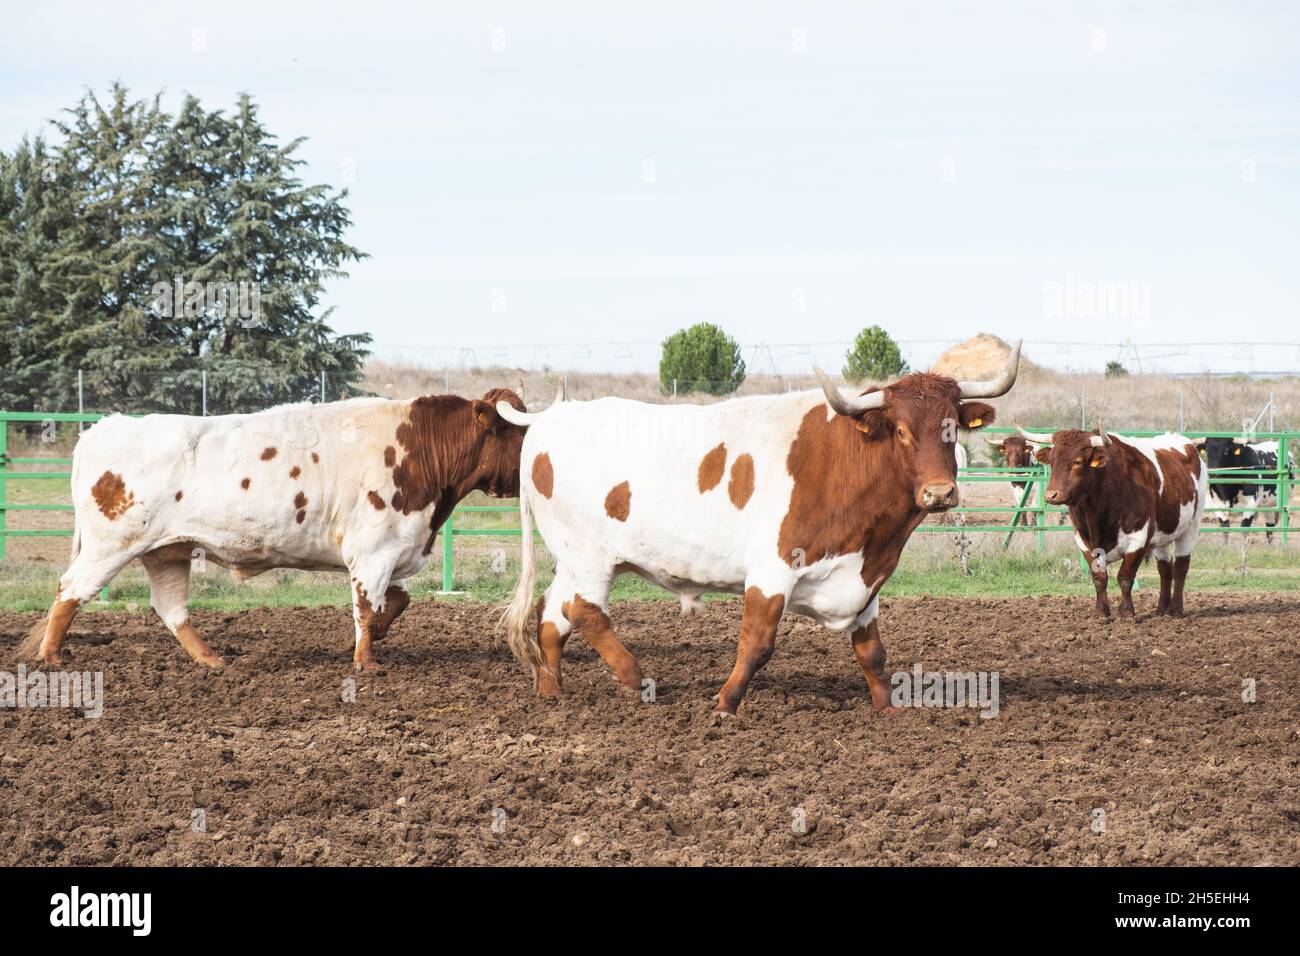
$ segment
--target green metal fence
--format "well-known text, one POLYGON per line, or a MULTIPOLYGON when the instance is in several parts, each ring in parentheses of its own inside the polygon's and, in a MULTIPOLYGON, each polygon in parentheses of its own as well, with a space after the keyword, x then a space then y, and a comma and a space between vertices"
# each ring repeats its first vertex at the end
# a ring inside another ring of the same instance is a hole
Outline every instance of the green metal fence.
MULTIPOLYGON (((922 533, 1002 533, 1005 548, 1017 532, 1034 534, 1037 548, 1042 551, 1047 533, 1073 532, 1071 525, 1058 523, 1065 509, 1048 504, 1044 498, 1050 469, 1038 463, 1028 468, 972 467, 960 470, 961 484, 1027 482, 1017 505, 957 507, 948 512, 948 521, 924 524, 916 530, 922 533), (967 523, 967 515, 1012 514, 1011 524, 967 523)), ((72 503, 14 504, 7 499, 7 486, 9 482, 69 479, 70 470, 46 472, 15 469, 21 466, 71 466, 70 458, 8 457, 9 428, 12 423, 91 423, 103 416, 93 414, 0 412, 0 559, 4 558, 7 538, 70 536, 70 529, 10 529, 6 518, 10 512, 35 511, 72 511, 72 503)), ((1226 507, 1223 512, 1263 515, 1278 514, 1276 529, 1284 546, 1288 541, 1295 480, 1292 476, 1292 442, 1300 442, 1300 433, 1260 432, 1251 437, 1253 441, 1277 440, 1279 449, 1277 470, 1212 469, 1210 473, 1210 484, 1250 482, 1275 487, 1277 504, 1267 508, 1226 507)), ((454 511, 442 530, 443 549, 442 590, 453 591, 455 539, 470 537, 518 537, 519 527, 457 528, 456 514, 517 512, 516 506, 487 506, 461 506, 454 511)), ((1201 530, 1208 533, 1246 533, 1263 530, 1259 525, 1251 528, 1207 526, 1201 530)), ((1187 431, 1187 437, 1235 437, 1236 433, 1187 431)), ((1160 435, 1161 431, 1125 431, 1121 434, 1137 437, 1160 435)), ((985 430, 993 434, 1013 434, 1015 429, 998 427, 985 430)))

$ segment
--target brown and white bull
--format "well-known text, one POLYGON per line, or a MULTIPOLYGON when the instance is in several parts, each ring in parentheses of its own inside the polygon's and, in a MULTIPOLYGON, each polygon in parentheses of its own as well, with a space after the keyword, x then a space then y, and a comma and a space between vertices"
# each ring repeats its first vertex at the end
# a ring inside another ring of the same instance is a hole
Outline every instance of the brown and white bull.
POLYGON ((354 666, 373 667, 372 641, 381 640, 410 601, 403 582, 426 564, 437 532, 459 500, 475 489, 506 498, 517 495, 523 428, 503 420, 496 408, 524 409, 514 391, 493 388, 478 401, 443 394, 406 401, 359 399, 328 404, 279 406, 259 413, 208 417, 165 415, 107 417, 81 436, 73 456, 72 481, 75 524, 72 564, 61 578, 52 610, 30 633, 22 651, 57 666, 68 628, 77 612, 133 560, 140 558, 150 580, 151 606, 193 659, 215 668, 223 663, 189 622, 187 603, 192 558, 226 567, 239 580, 273 569, 346 570, 351 577, 355 628, 354 666))
POLYGON ((1131 589, 1141 562, 1155 555, 1160 579, 1159 614, 1182 616, 1184 584, 1208 496, 1208 478, 1195 445, 1183 435, 1170 433, 1152 438, 1128 438, 1100 431, 1060 430, 1050 435, 1020 431, 1023 437, 1037 446, 1036 458, 1052 467, 1045 500, 1068 508, 1078 545, 1091 569, 1098 615, 1109 616, 1108 565, 1119 563, 1118 577, 1122 597, 1119 616, 1134 617, 1131 589))
POLYGON ((846 396, 818 369, 823 391, 741 398, 707 406, 646 404, 614 398, 559 404, 531 416, 498 405, 505 419, 528 427, 521 466, 522 571, 504 621, 511 649, 529 670, 540 694, 561 694, 561 649, 575 627, 601 655, 623 687, 639 690, 644 676, 637 661, 612 633, 608 597, 616 575, 630 571, 690 599, 707 590, 744 594, 743 617, 736 667, 720 692, 716 712, 734 714, 754 673, 770 659, 781 615, 793 611, 848 632, 877 709, 888 709, 889 692, 877 619, 878 591, 895 569, 907 538, 927 514, 951 508, 957 501, 955 449, 959 428, 978 428, 995 418, 991 405, 967 399, 1002 395, 1012 386, 1018 369, 1019 343, 1000 376, 978 384, 920 372, 860 395, 846 396), (534 608, 533 520, 557 561, 554 580, 534 608))

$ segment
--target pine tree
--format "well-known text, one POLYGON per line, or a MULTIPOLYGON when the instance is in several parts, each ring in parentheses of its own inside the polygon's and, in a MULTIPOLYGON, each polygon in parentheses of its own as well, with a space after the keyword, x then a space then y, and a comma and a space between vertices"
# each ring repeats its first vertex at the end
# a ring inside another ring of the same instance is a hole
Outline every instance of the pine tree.
POLYGON ((200 377, 208 372, 210 410, 235 411, 316 397, 320 371, 347 382, 359 377, 369 335, 334 335, 320 301, 325 281, 346 275, 342 266, 365 255, 341 239, 351 223, 343 192, 303 184, 298 175, 300 138, 283 145, 261 122, 251 97, 242 96, 232 113, 205 110, 196 98, 187 97, 174 117, 162 111, 160 100, 132 101, 126 89, 115 85, 106 105, 90 91, 55 125, 62 142, 46 156, 24 142, 11 158, 0 154, 0 348, 0 368, 10 387, 0 386, 0 407, 69 408, 75 401, 76 369, 87 371, 88 405, 102 409, 200 411, 200 377))

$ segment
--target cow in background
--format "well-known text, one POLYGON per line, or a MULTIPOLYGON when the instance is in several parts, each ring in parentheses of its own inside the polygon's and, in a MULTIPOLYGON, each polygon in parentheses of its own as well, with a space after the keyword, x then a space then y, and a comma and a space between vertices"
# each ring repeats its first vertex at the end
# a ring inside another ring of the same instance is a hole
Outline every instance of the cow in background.
MULTIPOLYGON (((1277 506, 1276 485, 1255 480, 1260 472, 1276 472, 1278 465, 1278 445, 1276 441, 1249 443, 1245 437, 1223 438, 1197 438, 1192 442, 1205 451, 1207 465, 1211 469, 1239 469, 1249 474, 1240 482, 1211 483, 1209 487, 1210 495, 1209 510, 1221 527, 1230 527, 1232 514, 1224 509, 1240 506, 1246 508, 1272 508, 1277 506)), ((1271 541, 1272 529, 1280 521, 1280 512, 1265 512, 1266 538, 1271 541)), ((1256 513, 1247 513, 1242 516, 1241 527, 1248 528, 1253 525, 1256 513)))
MULTIPOLYGON (((1022 435, 1006 435, 1000 442, 989 441, 990 446, 997 449, 1003 456, 1006 468, 1030 469, 1035 463, 1034 449, 1022 435)), ((1009 482, 1009 494, 1012 505, 1018 507, 1024 495, 1024 491, 1029 483, 1020 479, 1009 482)), ((1022 522, 1027 525, 1029 521, 1029 514, 1024 511, 1015 515, 1012 526, 1022 522)), ((1025 504, 1033 505, 1032 499, 1025 504)))
POLYGON ((719 693, 715 713, 734 715, 755 672, 771 658, 782 615, 795 611, 848 634, 877 710, 890 710, 890 691, 877 619, 879 590, 894 571, 910 534, 928 514, 946 511, 957 502, 955 445, 960 431, 993 423, 994 408, 977 398, 1002 396, 1016 380, 1019 342, 1001 373, 990 382, 963 382, 924 372, 860 394, 845 394, 818 370, 822 391, 738 398, 710 405, 655 405, 615 398, 561 403, 532 415, 498 405, 505 420, 528 427, 521 465, 522 573, 503 619, 510 647, 544 696, 562 694, 561 654, 575 628, 602 657, 622 687, 639 693, 644 678, 640 665, 613 633, 608 598, 618 574, 632 572, 680 595, 716 591, 743 594, 743 617, 735 667, 719 693), (556 562, 555 577, 540 600, 535 600, 534 520, 556 562))
POLYGON ((1127 438, 1101 431, 1060 430, 1050 435, 1029 433, 1020 428, 1021 435, 1037 447, 1036 458, 1052 467, 1045 500, 1067 507, 1076 533, 1076 543, 1089 563, 1096 594, 1096 612, 1103 617, 1110 615, 1107 566, 1119 562, 1118 576, 1122 597, 1119 616, 1134 617, 1131 589, 1139 566, 1148 556, 1155 555, 1160 578, 1158 613, 1182 617, 1184 584, 1208 495, 1207 475, 1195 446, 1185 436, 1170 433, 1154 438, 1127 438))
POLYGON ((493 388, 477 401, 444 394, 403 401, 368 398, 325 404, 285 405, 257 413, 204 417, 174 415, 108 416, 80 436, 71 466, 75 525, 71 565, 60 580, 54 605, 19 649, 54 666, 62 662, 62 644, 75 614, 133 560, 140 559, 148 574, 153 609, 194 660, 216 669, 224 663, 189 622, 188 595, 192 556, 228 569, 238 581, 277 568, 347 571, 350 575, 354 617, 354 664, 358 670, 373 667, 372 641, 381 640, 410 601, 402 582, 425 566, 437 533, 457 503, 474 489, 499 497, 517 496, 524 427, 503 420, 497 408, 524 409, 516 392, 493 388))

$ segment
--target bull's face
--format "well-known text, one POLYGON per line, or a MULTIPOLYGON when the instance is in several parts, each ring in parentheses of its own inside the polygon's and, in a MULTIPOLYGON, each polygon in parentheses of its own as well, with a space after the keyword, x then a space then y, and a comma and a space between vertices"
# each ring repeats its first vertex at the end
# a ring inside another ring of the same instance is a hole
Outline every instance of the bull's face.
POLYGON ((955 448, 961 429, 977 429, 994 422, 995 410, 985 402, 960 401, 957 382, 949 378, 925 374, 913 374, 885 388, 885 402, 882 408, 864 413, 855 420, 863 441, 886 441, 891 443, 910 483, 916 508, 928 512, 942 512, 958 504, 955 448))
POLYGON ((986 382, 963 382, 930 373, 914 373, 882 389, 871 389, 855 397, 846 397, 820 369, 815 369, 830 407, 839 414, 853 419, 865 442, 890 442, 901 471, 909 483, 916 509, 928 512, 944 511, 958 503, 955 448, 961 429, 976 429, 994 422, 994 410, 989 404, 969 399, 998 397, 1008 392, 1017 377, 1020 345, 1017 341, 998 377, 986 382))
POLYGON ((1051 445, 1039 448, 1036 453, 1037 460, 1050 466, 1051 472, 1045 495, 1046 502, 1069 507, 1077 504, 1089 495, 1090 490, 1101 485, 1111 452, 1109 440, 1103 433, 1074 430, 1062 430, 1053 433, 1051 445))
POLYGON ((1231 438, 1206 438, 1203 445, 1206 455, 1207 464, 1211 468, 1224 468, 1241 467, 1250 463, 1248 459, 1248 446, 1238 442, 1231 438))
POLYGON ((518 497, 520 488, 520 460, 526 427, 515 425, 505 421, 496 410, 496 402, 503 401, 523 412, 526 408, 516 392, 509 389, 496 388, 488 391, 481 400, 473 401, 474 426, 478 431, 478 467, 475 474, 474 488, 496 497, 505 498, 518 497))
POLYGON ((1029 468, 1034 462, 1034 452, 1027 440, 1017 434, 1006 437, 997 447, 1001 450, 1007 468, 1029 468))

